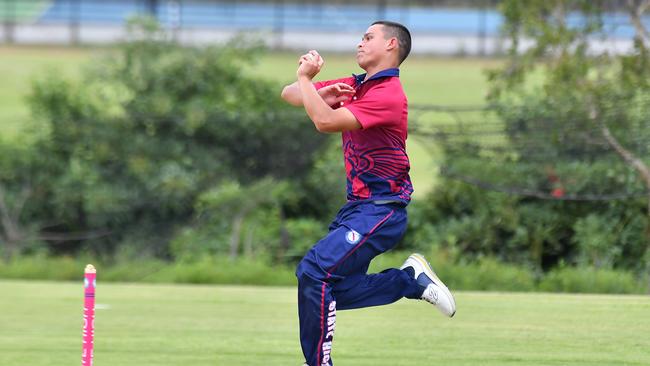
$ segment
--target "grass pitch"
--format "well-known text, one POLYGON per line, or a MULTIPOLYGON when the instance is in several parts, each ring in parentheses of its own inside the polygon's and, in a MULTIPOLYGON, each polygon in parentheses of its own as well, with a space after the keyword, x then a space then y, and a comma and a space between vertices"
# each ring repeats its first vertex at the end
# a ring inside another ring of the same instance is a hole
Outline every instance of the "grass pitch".
MULTIPOLYGON (((650 336, 650 298, 642 296, 528 294, 460 292, 456 294, 458 312, 453 319, 444 318, 430 304, 406 299, 388 306, 338 312, 333 356, 337 366, 391 366, 408 365, 501 366, 506 365, 541 366, 650 365, 650 336)), ((300 366, 302 361, 298 338, 296 292, 293 288, 170 285, 102 284, 100 272, 97 293, 95 365, 143 365, 300 366)), ((0 281, 0 364, 4 366, 24 366, 74 365, 80 363, 83 296, 82 283, 0 281)))
POLYGON ((44 75, 49 72, 61 73, 75 77, 79 75, 81 66, 92 58, 93 51, 89 49, 84 49, 49 47, 14 47, 0 46, 0 75, 2 75, 2 81, 0 89, 0 139, 13 139, 35 127, 32 119, 27 101, 27 97, 30 91, 33 80, 44 75))

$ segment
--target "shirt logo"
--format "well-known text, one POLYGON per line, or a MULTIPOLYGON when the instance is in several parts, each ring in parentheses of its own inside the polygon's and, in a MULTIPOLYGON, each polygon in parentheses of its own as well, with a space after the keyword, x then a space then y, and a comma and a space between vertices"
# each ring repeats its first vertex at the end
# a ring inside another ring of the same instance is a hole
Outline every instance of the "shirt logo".
POLYGON ((357 232, 354 230, 349 230, 346 234, 345 236, 346 240, 349 244, 354 244, 358 243, 361 238, 361 235, 357 232))

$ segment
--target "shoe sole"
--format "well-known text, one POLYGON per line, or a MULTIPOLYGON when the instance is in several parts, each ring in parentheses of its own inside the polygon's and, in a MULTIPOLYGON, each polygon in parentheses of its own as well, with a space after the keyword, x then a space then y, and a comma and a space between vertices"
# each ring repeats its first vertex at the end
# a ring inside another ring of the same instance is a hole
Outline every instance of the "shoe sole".
POLYGON ((453 303, 454 308, 454 312, 449 316, 450 318, 454 316, 456 312, 456 306, 454 297, 446 286, 435 273, 428 262, 423 256, 418 253, 415 253, 410 256, 417 261, 423 266, 425 272, 433 279, 435 284, 444 291, 446 295, 450 298, 453 303))

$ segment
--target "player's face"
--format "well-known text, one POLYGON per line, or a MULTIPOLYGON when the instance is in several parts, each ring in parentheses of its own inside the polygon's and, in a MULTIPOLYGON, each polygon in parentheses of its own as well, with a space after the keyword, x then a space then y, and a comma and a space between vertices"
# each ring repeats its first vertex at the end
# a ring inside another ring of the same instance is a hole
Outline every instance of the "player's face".
POLYGON ((369 66, 379 63, 380 60, 388 54, 386 47, 387 41, 384 36, 383 25, 377 24, 369 27, 357 47, 357 62, 362 69, 365 69, 369 66))

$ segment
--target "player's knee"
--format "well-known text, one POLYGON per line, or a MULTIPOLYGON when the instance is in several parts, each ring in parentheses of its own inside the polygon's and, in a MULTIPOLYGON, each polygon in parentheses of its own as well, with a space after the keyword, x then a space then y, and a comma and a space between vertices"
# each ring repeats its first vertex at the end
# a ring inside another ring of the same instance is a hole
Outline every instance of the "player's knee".
POLYGON ((296 270, 296 276, 298 280, 299 283, 305 280, 308 276, 308 274, 314 272, 314 266, 310 263, 313 262, 309 260, 305 256, 298 264, 296 270))
POLYGON ((296 269, 296 276, 299 283, 302 283, 309 280, 318 280, 323 281, 327 276, 327 272, 320 267, 315 259, 309 253, 301 260, 296 269))

